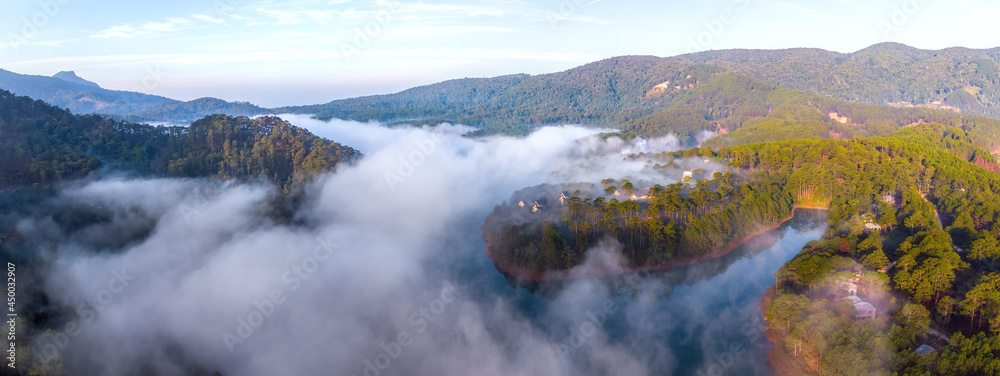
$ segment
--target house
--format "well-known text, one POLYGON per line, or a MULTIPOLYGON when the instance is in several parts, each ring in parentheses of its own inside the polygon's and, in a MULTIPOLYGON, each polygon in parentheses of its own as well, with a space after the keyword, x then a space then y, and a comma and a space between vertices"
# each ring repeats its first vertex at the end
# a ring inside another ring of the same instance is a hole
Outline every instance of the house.
POLYGON ((875 307, 871 303, 865 302, 854 303, 855 308, 857 312, 856 319, 875 319, 877 315, 877 311, 875 307))
POLYGON ((570 197, 567 197, 565 193, 561 193, 559 200, 560 204, 565 206, 566 205, 569 198, 570 197))
POLYGON ((647 200, 650 198, 649 193, 651 189, 651 187, 644 187, 639 189, 636 193, 633 193, 631 197, 633 201, 640 200, 647 200))
POLYGON ((862 216, 863 222, 864 220, 864 225, 866 232, 881 232, 883 228, 881 225, 876 222, 876 217, 872 213, 867 213, 862 216))
POLYGON ((870 303, 864 301, 856 295, 851 295, 843 298, 840 300, 847 300, 851 301, 854 306, 856 310, 856 319, 875 319, 877 315, 877 309, 870 303))
POLYGON ((693 179, 693 171, 684 171, 683 174, 682 181, 689 181, 693 179))
POLYGON ((520 201, 519 203, 519 207, 523 207, 521 208, 525 207, 525 205, 524 201, 520 201))
POLYGON ((852 282, 838 282, 836 286, 836 292, 845 292, 848 294, 845 296, 856 296, 857 294, 858 288, 856 284, 852 282))
POLYGON ((915 350, 916 353, 920 355, 924 355, 935 352, 937 350, 932 347, 928 345, 924 344, 923 344, 915 350))
POLYGON ((537 201, 533 203, 532 208, 532 212, 535 213, 536 213, 542 210, 542 205, 540 204, 537 201))
POLYGON ((863 301, 861 298, 855 295, 851 295, 843 298, 840 300, 849 300, 853 303, 852 304, 862 303, 863 301))
POLYGON ((881 197, 882 202, 884 202, 892 204, 895 204, 895 196, 891 194, 887 194, 881 197))

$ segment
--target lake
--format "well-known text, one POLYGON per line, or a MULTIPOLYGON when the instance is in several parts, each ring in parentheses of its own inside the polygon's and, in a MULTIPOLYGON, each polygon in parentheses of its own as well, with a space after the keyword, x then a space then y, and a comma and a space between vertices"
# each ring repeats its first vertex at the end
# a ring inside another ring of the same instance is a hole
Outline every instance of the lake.
POLYGON ((766 360, 770 345, 764 334, 764 324, 758 303, 774 282, 774 273, 811 241, 819 238, 826 225, 826 211, 798 209, 794 217, 780 227, 752 239, 725 256, 696 264, 661 272, 561 282, 527 283, 504 277, 483 251, 467 260, 468 264, 453 269, 459 284, 468 286, 482 305, 500 298, 514 306, 514 311, 528 319, 533 327, 556 343, 573 366, 597 374, 621 374, 619 370, 596 370, 588 367, 593 357, 603 351, 624 351, 644 362, 643 367, 658 375, 766 375, 766 360))

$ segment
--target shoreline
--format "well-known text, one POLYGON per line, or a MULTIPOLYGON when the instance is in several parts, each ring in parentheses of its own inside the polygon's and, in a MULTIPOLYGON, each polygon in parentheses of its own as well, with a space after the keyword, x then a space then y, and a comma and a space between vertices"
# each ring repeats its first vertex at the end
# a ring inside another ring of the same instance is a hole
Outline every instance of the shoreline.
POLYGON ((570 270, 551 272, 536 272, 503 263, 495 258, 490 250, 488 238, 486 249, 487 256, 493 261, 499 271, 508 276, 527 282, 539 282, 564 281, 582 278, 587 278, 613 276, 628 274, 664 271, 722 257, 730 253, 754 238, 776 229, 780 227, 795 217, 796 210, 800 209, 829 211, 829 207, 825 207, 809 205, 794 205, 790 215, 768 226, 761 227, 756 231, 736 239, 717 250, 691 259, 679 261, 672 261, 660 265, 629 268, 608 268, 583 272, 570 270))

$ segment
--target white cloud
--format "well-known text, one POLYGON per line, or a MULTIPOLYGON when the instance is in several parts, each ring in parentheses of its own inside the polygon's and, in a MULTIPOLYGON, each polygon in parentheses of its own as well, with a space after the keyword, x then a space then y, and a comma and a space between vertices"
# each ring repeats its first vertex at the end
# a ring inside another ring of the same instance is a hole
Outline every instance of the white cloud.
POLYGON ((262 8, 258 8, 256 11, 266 16, 276 19, 277 21, 276 25, 295 25, 301 23, 300 13, 296 12, 287 11, 281 10, 270 10, 262 8))
POLYGON ((511 13, 512 9, 492 7, 449 4, 431 4, 420 2, 415 4, 407 4, 402 6, 402 10, 407 13, 424 13, 431 18, 440 16, 451 17, 475 17, 486 16, 501 17, 511 13))
MULTIPOLYGON (((345 139, 369 140, 369 153, 357 164, 316 180, 300 213, 305 226, 271 223, 260 209, 267 199, 269 187, 232 185, 200 190, 201 180, 102 181, 65 193, 64 201, 98 205, 115 214, 112 222, 66 235, 42 286, 56 304, 70 304, 102 292, 113 272, 124 270, 128 283, 92 318, 86 320, 61 353, 68 370, 92 363, 91 374, 184 374, 180 366, 195 365, 236 375, 309 374, 362 374, 367 359, 377 355, 386 337, 407 329, 416 339, 393 363, 395 373, 418 375, 583 375, 599 373, 581 367, 643 375, 651 368, 663 367, 663 353, 651 358, 637 353, 642 345, 614 342, 599 332, 576 351, 589 361, 575 366, 570 355, 559 351, 565 337, 540 330, 519 312, 518 303, 502 294, 485 299, 476 298, 481 278, 454 281, 460 292, 424 330, 413 328, 412 313, 441 297, 455 269, 427 264, 426 259, 484 257, 479 247, 479 222, 495 203, 508 199, 511 191, 543 182, 609 177, 578 160, 579 139, 597 131, 575 127, 547 128, 520 139, 495 137, 475 141, 461 136, 468 128, 450 126, 392 129, 344 124, 331 129, 345 139), (94 253, 88 244, 128 232, 142 234, 132 223, 145 216, 154 229, 119 252, 94 253), (240 320, 247 320, 275 290, 286 294, 277 304, 264 302, 267 318, 231 348, 224 334, 240 333, 240 320), (425 153, 425 162, 393 193, 385 172, 397 170, 401 159, 418 150, 425 153), (358 201, 359 192, 380 199, 358 201)), ((585 282, 568 288, 541 322, 578 326, 587 310, 604 302, 593 297, 604 288, 585 282)), ((629 166, 612 158, 595 157, 623 173, 629 166)), ((44 217, 25 219, 36 228, 52 227, 44 217)), ((46 234, 32 230, 25 235, 31 242, 46 234)), ((503 281, 498 274, 487 274, 487 281, 503 281)), ((645 323, 628 320, 631 331, 645 323)), ((44 238, 46 245, 60 240, 44 238)))
POLYGON ((91 34, 90 37, 103 39, 112 38, 126 38, 135 36, 141 34, 141 30, 130 24, 124 24, 122 25, 114 26, 94 34, 91 34))
POLYGON ((183 18, 168 18, 163 21, 151 21, 145 22, 138 26, 130 23, 114 26, 90 35, 90 37, 99 39, 118 38, 129 38, 154 34, 180 31, 181 29, 193 25, 190 20, 183 18))
POLYGON ((211 17, 211 16, 201 14, 197 14, 192 16, 192 18, 203 21, 207 22, 216 23, 224 23, 225 21, 224 19, 211 17))

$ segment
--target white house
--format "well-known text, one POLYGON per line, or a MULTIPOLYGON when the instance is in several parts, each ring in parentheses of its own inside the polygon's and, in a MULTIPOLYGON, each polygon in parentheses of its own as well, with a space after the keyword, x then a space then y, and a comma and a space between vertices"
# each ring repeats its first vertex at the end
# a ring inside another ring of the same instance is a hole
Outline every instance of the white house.
POLYGON ((877 310, 871 303, 865 302, 854 303, 857 312, 856 319, 875 319, 877 315, 877 310))
POLYGON ((853 303, 852 304, 862 303, 863 301, 861 298, 855 295, 851 295, 843 298, 840 300, 849 300, 853 303))

